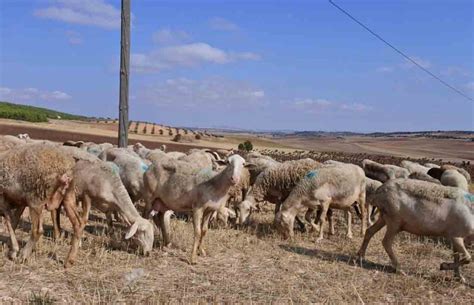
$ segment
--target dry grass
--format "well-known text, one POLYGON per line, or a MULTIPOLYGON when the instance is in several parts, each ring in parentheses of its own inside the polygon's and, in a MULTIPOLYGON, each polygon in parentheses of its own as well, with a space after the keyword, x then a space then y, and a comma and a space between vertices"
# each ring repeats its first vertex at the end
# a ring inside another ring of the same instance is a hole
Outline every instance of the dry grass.
MULTIPOLYGON (((22 265, 6 259, 6 245, 0 252, 0 302, 30 302, 38 304, 48 304, 56 302, 105 303, 119 302, 134 303, 235 303, 302 303, 317 302, 360 303, 365 302, 467 303, 474 299, 474 289, 452 279, 452 274, 438 270, 440 262, 451 259, 451 250, 441 241, 401 234, 398 239, 396 248, 408 277, 394 274, 388 265, 388 259, 381 245, 382 232, 376 235, 369 246, 366 262, 361 267, 351 264, 351 254, 355 253, 361 242, 358 220, 354 229, 354 240, 348 240, 345 236, 345 227, 342 213, 337 212, 336 236, 331 236, 318 245, 314 244, 314 233, 298 233, 294 242, 282 241, 272 226, 273 217, 272 210, 261 213, 252 215, 254 223, 247 229, 211 229, 205 239, 209 256, 200 258, 196 266, 189 265, 187 261, 192 240, 192 224, 177 220, 172 220, 174 248, 164 250, 159 248, 159 241, 150 257, 137 256, 121 239, 124 233, 118 224, 112 238, 104 234, 105 224, 100 216, 94 215, 88 226, 77 263, 73 268, 65 270, 61 264, 69 248, 69 239, 53 242, 50 237, 51 233, 50 218, 45 214, 45 235, 31 259, 22 265)), ((29 222, 25 220, 17 231, 17 235, 23 240, 28 240, 29 222)), ((474 264, 463 267, 465 277, 472 285, 474 281, 474 264)), ((3 231, 2 240, 7 240, 3 231)))

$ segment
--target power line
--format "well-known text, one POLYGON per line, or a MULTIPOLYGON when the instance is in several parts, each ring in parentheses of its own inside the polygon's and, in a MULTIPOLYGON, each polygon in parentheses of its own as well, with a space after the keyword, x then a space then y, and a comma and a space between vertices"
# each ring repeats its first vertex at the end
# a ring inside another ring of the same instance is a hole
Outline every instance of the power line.
POLYGON ((420 69, 434 78, 440 82, 444 85, 465 98, 471 101, 474 101, 471 97, 465 94, 461 91, 449 84, 433 73, 419 64, 414 60, 390 43, 380 36, 354 17, 349 13, 331 0, 328 0, 330 4, 331 4, 361 26, 370 33, 377 38, 383 42, 402 56, 414 64, 420 69))

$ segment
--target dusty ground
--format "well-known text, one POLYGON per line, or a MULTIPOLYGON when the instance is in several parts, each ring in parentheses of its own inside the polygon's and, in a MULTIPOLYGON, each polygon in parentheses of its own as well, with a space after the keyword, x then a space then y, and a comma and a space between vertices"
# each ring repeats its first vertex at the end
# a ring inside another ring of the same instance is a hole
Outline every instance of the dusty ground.
POLYGON ((388 155, 401 157, 424 158, 422 157, 441 159, 445 161, 461 162, 462 161, 474 161, 474 142, 466 140, 454 139, 438 139, 419 137, 401 137, 397 138, 389 137, 380 137, 376 138, 368 137, 353 136, 353 137, 338 138, 332 137, 315 137, 311 138, 291 137, 276 140, 285 145, 297 148, 317 151, 318 152, 325 152, 329 151, 388 155))
MULTIPOLYGON (((388 264, 388 258, 381 245, 382 231, 375 236, 368 248, 367 259, 360 267, 349 262, 361 243, 358 222, 355 228, 353 241, 345 237, 345 227, 342 217, 338 218, 335 236, 330 236, 320 244, 314 244, 314 233, 298 233, 294 242, 283 241, 272 227, 272 210, 266 212, 253 215, 253 225, 246 229, 211 229, 206 238, 208 256, 200 258, 195 266, 189 265, 187 261, 192 240, 192 224, 178 220, 172 220, 174 248, 168 249, 155 248, 150 257, 142 257, 127 248, 127 244, 120 242, 124 234, 118 224, 114 237, 104 235, 105 224, 100 214, 89 223, 76 265, 66 271, 61 265, 67 253, 69 240, 51 241, 50 218, 46 215, 45 235, 36 252, 28 263, 18 264, 5 258, 5 248, 0 251, 0 302, 47 301, 93 303, 127 302, 132 303, 148 302, 153 303, 173 302, 196 303, 200 302, 279 303, 337 302, 350 303, 398 302, 429 303, 469 303, 474 297, 474 264, 464 267, 463 271, 470 285, 464 285, 452 279, 452 274, 437 270, 442 261, 451 259, 451 250, 442 240, 421 239, 407 234, 400 234, 396 248, 407 276, 394 274, 388 264)), ((27 241, 28 221, 17 232, 23 241, 27 241)))

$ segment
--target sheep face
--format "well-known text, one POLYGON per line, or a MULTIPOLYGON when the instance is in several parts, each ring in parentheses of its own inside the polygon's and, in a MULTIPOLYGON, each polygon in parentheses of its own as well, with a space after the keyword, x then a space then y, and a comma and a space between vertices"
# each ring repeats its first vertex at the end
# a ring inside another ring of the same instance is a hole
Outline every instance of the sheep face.
POLYGON ((292 238, 293 236, 293 230, 292 230, 294 223, 294 217, 292 217, 281 212, 278 212, 275 217, 275 225, 277 229, 282 235, 284 239, 292 238))
POLYGON ((251 201, 247 200, 243 200, 237 207, 239 213, 238 222, 238 223, 242 225, 247 223, 250 215, 253 210, 255 209, 255 206, 251 201))
POLYGON ((144 220, 139 220, 134 223, 126 234, 125 239, 130 239, 131 237, 134 244, 142 249, 144 255, 149 255, 152 250, 154 241, 153 226, 149 221, 142 219, 144 220))
POLYGON ((229 157, 228 161, 229 165, 228 166, 230 170, 228 172, 228 177, 232 185, 238 184, 240 180, 242 170, 245 164, 245 159, 238 155, 234 155, 230 157, 229 157))

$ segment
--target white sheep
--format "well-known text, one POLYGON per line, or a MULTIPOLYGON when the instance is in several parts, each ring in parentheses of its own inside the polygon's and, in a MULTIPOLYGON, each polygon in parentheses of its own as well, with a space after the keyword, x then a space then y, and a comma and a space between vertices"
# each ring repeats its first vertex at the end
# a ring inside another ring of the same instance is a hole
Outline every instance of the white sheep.
POLYGON ((459 267, 470 262, 471 258, 464 245, 463 239, 474 235, 474 196, 458 188, 447 187, 428 182, 411 179, 395 179, 387 182, 377 190, 373 204, 380 210, 381 216, 374 225, 367 229, 363 242, 358 252, 358 256, 361 260, 365 255, 368 244, 373 235, 387 225, 387 228, 382 243, 385 250, 389 256, 393 266, 398 272, 403 273, 393 249, 393 243, 396 235, 402 230, 417 235, 440 236, 452 239, 454 254, 454 263, 441 263, 441 270, 454 270, 455 276, 462 279, 459 267))
POLYGON ((168 160, 168 162, 153 163, 150 168, 145 174, 145 187, 146 191, 144 197, 146 204, 145 215, 152 215, 157 225, 161 228, 165 246, 169 244, 169 220, 166 216, 167 211, 183 212, 192 211, 194 227, 194 242, 190 262, 195 264, 198 250, 205 255, 202 241, 208 230, 208 224, 213 212, 217 210, 225 203, 230 187, 238 183, 245 160, 237 155, 229 157, 227 167, 219 173, 213 172, 209 167, 196 171, 196 168, 190 167, 188 162, 177 160, 168 160))
MULTIPOLYGON (((365 176, 363 171, 360 167, 350 164, 341 165, 325 166, 308 172, 302 180, 296 185, 282 205, 280 210, 277 214, 275 220, 278 229, 281 231, 285 238, 293 237, 293 225, 295 216, 301 213, 306 209, 310 208, 314 210, 322 208, 320 219, 320 230, 317 241, 323 240, 323 229, 325 222, 327 212, 329 208, 341 209, 350 212, 356 201, 361 212, 362 225, 361 228, 363 234, 366 229, 366 207, 365 199, 366 193, 365 176)), ((352 235, 351 227, 348 223, 348 230, 347 235, 350 239, 352 235)), ((348 217, 348 221, 352 218, 348 217)))
POLYGON ((31 144, 8 150, 0 159, 0 213, 4 216, 6 227, 10 235, 10 257, 15 259, 19 248, 14 231, 23 210, 28 206, 32 225, 30 239, 20 252, 20 260, 26 260, 30 255, 43 232, 42 219, 42 212, 45 206, 50 211, 56 209, 62 202, 74 231, 71 248, 65 263, 66 268, 74 262, 77 255, 79 244, 85 225, 78 216, 72 180, 72 171, 75 164, 74 159, 54 146, 42 144, 31 144), (15 218, 12 213, 14 207, 16 207, 15 218))
POLYGON ((385 164, 381 164, 368 159, 362 161, 363 168, 366 176, 373 179, 380 181, 383 183, 390 179, 401 178, 408 178, 409 172, 407 169, 393 165, 385 164))

